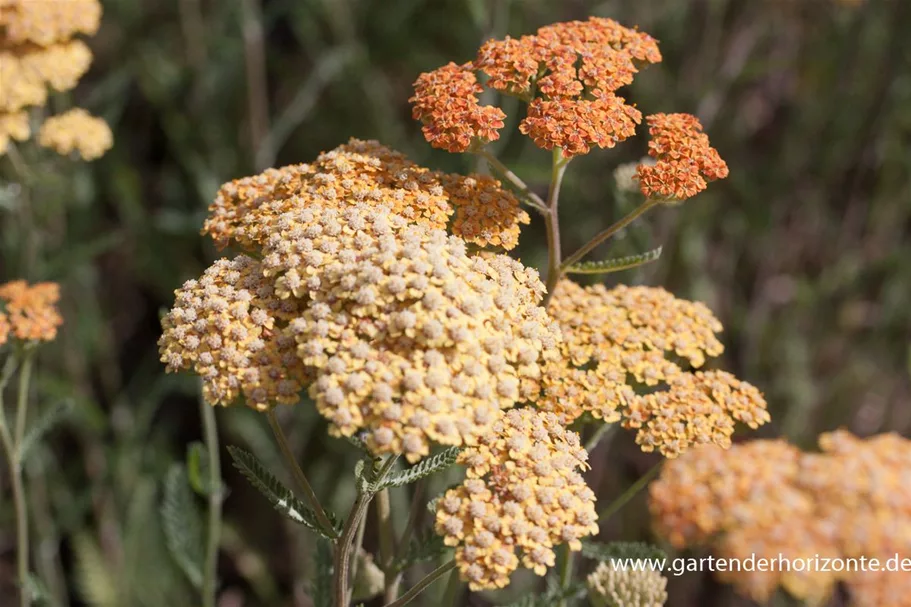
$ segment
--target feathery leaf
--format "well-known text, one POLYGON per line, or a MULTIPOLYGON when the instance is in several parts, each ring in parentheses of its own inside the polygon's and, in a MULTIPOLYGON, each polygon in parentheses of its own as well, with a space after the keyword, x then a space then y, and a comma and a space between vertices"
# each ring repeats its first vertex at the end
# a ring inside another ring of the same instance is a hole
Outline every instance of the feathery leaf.
POLYGON ((168 549, 175 561, 194 587, 201 588, 203 577, 202 573, 204 536, 202 529, 201 516, 184 467, 179 464, 173 464, 166 475, 164 486, 164 498, 161 507, 162 524, 168 549))
POLYGON ((457 447, 451 447, 432 457, 423 460, 414 466, 394 476, 388 478, 382 483, 380 488, 395 487, 403 486, 447 468, 454 463, 461 450, 457 447))
POLYGON ((660 256, 662 252, 662 246, 657 248, 640 254, 597 261, 591 261, 583 262, 569 266, 566 270, 567 273, 576 274, 596 274, 617 272, 633 268, 656 261, 660 256))

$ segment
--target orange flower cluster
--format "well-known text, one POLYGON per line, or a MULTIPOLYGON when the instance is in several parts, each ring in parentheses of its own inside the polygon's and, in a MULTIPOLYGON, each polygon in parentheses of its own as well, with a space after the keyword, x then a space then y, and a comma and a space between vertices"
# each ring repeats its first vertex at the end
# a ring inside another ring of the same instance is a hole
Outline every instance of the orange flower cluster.
POLYGON ((37 283, 31 286, 23 280, 16 280, 0 285, 0 344, 4 344, 11 337, 23 341, 51 341, 56 338, 57 330, 62 323, 62 319, 56 307, 59 297, 59 286, 55 283, 37 283))
POLYGON ((535 35, 488 41, 480 48, 474 63, 462 65, 450 64, 420 76, 415 84, 414 117, 425 122, 424 135, 433 146, 455 152, 466 151, 474 140, 481 143, 498 138, 496 130, 502 127, 504 115, 499 109, 478 106, 477 95, 484 90, 477 82, 473 70, 479 70, 487 76, 488 87, 529 101, 528 113, 520 124, 521 132, 530 136, 538 146, 546 149, 561 148, 565 157, 588 153, 592 146, 609 147, 634 135, 636 125, 641 122, 641 113, 614 93, 621 87, 630 84, 641 65, 661 61, 656 41, 651 36, 623 26, 610 19, 593 17, 588 20, 553 24, 539 29, 535 35))
POLYGON ((477 446, 468 448, 459 455, 459 462, 467 466, 467 479, 459 486, 448 491, 437 503, 436 529, 447 545, 456 547, 456 561, 462 577, 473 590, 505 587, 520 563, 542 576, 555 564, 554 546, 566 543, 572 551, 581 549, 580 539, 598 531, 594 506, 595 497, 578 470, 587 468, 587 454, 580 444, 579 435, 565 429, 557 415, 525 408, 506 411, 489 431, 481 437, 477 446))
POLYGON ((455 210, 457 217, 451 231, 468 241, 483 246, 492 244, 508 250, 517 245, 520 224, 529 222, 528 216, 512 193, 500 187, 500 182, 487 176, 446 174, 418 166, 403 155, 377 142, 351 139, 349 143, 319 155, 314 163, 292 165, 232 181, 222 186, 209 210, 202 233, 210 235, 221 249, 233 241, 248 251, 257 251, 272 233, 278 217, 287 212, 305 208, 315 203, 340 209, 362 203, 381 204, 409 220, 429 227, 444 228, 455 210))
MULTIPOLYGON (((658 481, 650 485, 650 506, 657 531, 677 548, 713 543, 721 556, 731 558, 762 557, 776 559, 780 554, 789 559, 836 558, 842 559, 879 558, 883 564, 896 554, 911 554, 911 442, 892 433, 861 440, 842 430, 820 436, 821 453, 804 453, 781 440, 759 440, 734 446, 722 457, 712 445, 699 448, 666 465, 658 481)), ((906 604, 909 576, 900 572, 820 571, 808 566, 805 571, 730 571, 720 576, 760 603, 768 599, 779 585, 795 596, 815 604, 824 601, 838 581, 846 583, 852 595, 852 606, 865 607, 906 604)))
POLYGON ((498 130, 504 127, 505 113, 497 107, 480 105, 477 95, 483 90, 471 68, 471 64, 460 65, 450 64, 419 76, 414 85, 415 94, 410 100, 413 104, 413 117, 425 123, 422 130, 427 141, 434 147, 457 153, 466 151, 474 141, 485 143, 499 138, 498 130))
POLYGON ((707 181, 722 179, 728 176, 729 171, 726 163, 711 145, 698 119, 690 114, 667 114, 659 113, 646 117, 650 130, 649 155, 658 161, 652 165, 638 165, 638 176, 641 191, 646 197, 666 202, 678 202, 692 197, 707 188, 707 181))
POLYGON ((713 442, 727 448, 736 420, 755 428, 769 420, 765 402, 758 390, 724 372, 689 373, 684 371, 674 359, 682 359, 698 369, 708 358, 720 355, 724 348, 715 335, 723 327, 704 304, 677 299, 661 288, 619 286, 609 290, 600 284, 586 288, 565 279, 559 284, 548 309, 562 330, 561 357, 544 368, 544 390, 537 401, 538 407, 559 413, 568 423, 586 412, 606 422, 622 420, 625 427, 638 430, 637 441, 645 451, 660 450, 666 457, 674 457, 694 444, 713 442), (636 395, 634 384, 649 386, 664 384, 661 390, 647 395, 636 395))
POLYGON ((99 0, 38 1, 34 0, 0 0, 0 154, 4 154, 11 140, 26 141, 31 134, 27 111, 29 107, 40 107, 46 105, 49 88, 62 93, 74 88, 91 63, 92 56, 88 46, 73 37, 81 34, 94 35, 98 28, 102 10, 99 0))

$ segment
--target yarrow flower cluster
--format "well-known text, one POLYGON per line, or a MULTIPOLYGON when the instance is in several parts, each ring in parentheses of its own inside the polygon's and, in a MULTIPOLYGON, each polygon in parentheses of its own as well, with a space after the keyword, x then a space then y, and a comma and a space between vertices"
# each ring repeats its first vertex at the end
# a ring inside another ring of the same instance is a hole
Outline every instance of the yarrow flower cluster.
POLYGON ((227 183, 220 190, 210 208, 203 232, 210 235, 221 248, 233 241, 249 251, 256 251, 272 233, 276 219, 285 212, 306 208, 315 202, 340 209, 355 204, 383 204, 409 221, 435 228, 445 228, 454 212, 456 216, 452 232, 479 246, 494 245, 509 251, 518 243, 519 225, 531 221, 514 195, 501 187, 498 181, 488 176, 447 174, 420 167, 401 154, 376 142, 352 139, 349 143, 320 155, 314 163, 287 166, 227 183))
POLYGON ((21 279, 0 285, 0 346, 11 338, 25 342, 36 341, 51 341, 55 339, 62 320, 56 306, 59 299, 59 286, 55 283, 38 283, 31 285, 21 279))
POLYGON ((667 579, 658 571, 648 569, 636 570, 619 566, 616 562, 603 562, 587 577, 588 594, 591 604, 595 607, 663 607, 668 597, 666 589, 667 579))
POLYGON ((554 24, 539 29, 535 35, 489 41, 481 47, 474 62, 462 65, 450 64, 421 75, 415 83, 415 94, 412 98, 414 117, 423 121, 425 138, 434 146, 453 152, 462 152, 498 138, 506 116, 499 108, 478 105, 478 94, 484 90, 477 82, 476 70, 487 75, 486 85, 492 89, 521 98, 529 103, 527 114, 520 124, 521 132, 530 136, 538 146, 546 149, 561 148, 565 157, 588 153, 592 146, 611 147, 635 134, 635 126, 641 122, 641 113, 614 92, 631 83, 640 66, 662 60, 656 41, 646 34, 624 27, 610 19, 593 17, 588 20, 554 24))
MULTIPOLYGON (((737 558, 757 557, 776 558, 781 554, 791 559, 879 557, 884 563, 895 555, 911 552, 911 462, 911 441, 890 433, 863 440, 843 430, 820 436, 821 453, 804 453, 782 440, 757 440, 732 447, 723 457, 711 446, 697 448, 665 466, 658 481, 650 486, 650 505, 657 532, 678 548, 712 543, 724 557, 737 558)), ((800 571, 731 571, 718 575, 759 602, 767 600, 779 585, 797 597, 816 602, 825 600, 839 580, 849 585, 853 605, 864 607, 901 604, 909 589, 907 575, 884 571, 818 571, 810 568, 800 571)))
POLYGON ((110 128, 104 120, 93 116, 81 108, 76 108, 62 114, 48 118, 41 126, 38 141, 41 146, 52 149, 65 157, 76 151, 84 160, 90 161, 101 157, 113 144, 113 136, 110 128))
MULTIPOLYGON (((91 64, 92 56, 86 44, 74 37, 80 35, 94 35, 98 30, 102 9, 98 0, 75 0, 46 2, 31 0, 0 0, 0 154, 6 153, 10 140, 25 141, 31 136, 28 111, 31 107, 43 107, 47 102, 49 88, 61 93, 73 89, 91 64)), ((100 119, 74 121, 70 117, 63 122, 70 127, 85 126, 88 132, 68 130, 72 145, 46 144, 62 153, 69 153, 68 147, 78 149, 86 159, 98 157, 111 146, 110 128, 100 119)), ((51 124, 51 131, 58 130, 60 125, 51 124)))
POLYGON ((702 367, 707 358, 720 355, 724 348, 715 335, 723 327, 704 304, 677 299, 662 288, 618 286, 610 290, 601 285, 582 287, 565 279, 559 285, 548 310, 562 330, 561 356, 545 367, 543 384, 545 389, 538 402, 539 407, 559 413, 566 421, 573 421, 586 412, 606 422, 622 420, 625 427, 638 430, 637 441, 645 451, 660 450, 666 457, 673 457, 695 444, 711 442, 728 447, 736 420, 755 428, 769 420, 765 402, 758 390, 724 372, 685 372, 674 359, 685 361, 694 368, 702 367), (634 389, 637 384, 648 388, 664 384, 664 389, 641 395, 634 389))
POLYGON ((638 166, 637 175, 642 193, 648 198, 669 202, 683 201, 706 189, 708 181, 722 179, 728 176, 729 169, 715 148, 711 147, 698 119, 692 115, 678 113, 674 114, 655 114, 647 117, 651 139, 649 143, 649 155, 657 161, 653 164, 642 164, 638 166))
POLYGON ((478 445, 465 449, 457 460, 467 467, 467 479, 459 486, 450 490, 437 502, 436 529, 447 545, 456 546, 456 562, 462 577, 473 590, 504 587, 509 583, 509 575, 521 564, 542 576, 555 562, 554 546, 566 543, 572 551, 581 549, 580 539, 598 532, 594 507, 595 496, 578 471, 587 469, 587 454, 580 444, 578 435, 565 429, 557 415, 526 408, 506 411, 480 440, 478 445))

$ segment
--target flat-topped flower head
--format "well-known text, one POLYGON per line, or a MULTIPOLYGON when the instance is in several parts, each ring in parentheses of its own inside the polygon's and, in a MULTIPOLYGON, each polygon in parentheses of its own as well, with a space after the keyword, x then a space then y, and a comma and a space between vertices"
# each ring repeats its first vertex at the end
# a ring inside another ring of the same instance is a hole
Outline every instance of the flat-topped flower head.
POLYGON ((724 371, 698 371, 694 373, 681 373, 667 380, 668 389, 643 395, 637 395, 629 401, 623 415, 623 427, 637 430, 636 442, 647 453, 658 449, 665 457, 673 458, 696 445, 712 443, 728 449, 731 445, 731 439, 736 422, 741 422, 753 429, 770 421, 767 404, 759 390, 724 371))
POLYGON ((6 44, 32 43, 42 46, 49 46, 81 34, 92 36, 98 31, 102 10, 99 0, 58 0, 54 1, 38 0, 0 0, 0 36, 6 44))
POLYGON ((627 567, 621 567, 618 562, 603 562, 587 577, 588 597, 593 607, 663 607, 668 597, 666 589, 667 580, 659 571, 648 569, 637 570, 627 567))
POLYGON ((314 204, 339 209, 360 204, 382 206, 414 223, 436 228, 445 228, 453 212, 458 214, 452 231, 470 242, 484 246, 491 244, 510 250, 518 241, 518 225, 529 221, 513 194, 501 188, 499 181, 483 176, 466 177, 429 170, 410 161, 404 155, 376 142, 351 139, 349 143, 322 154, 311 164, 299 164, 268 170, 258 175, 235 180, 223 185, 209 209, 203 232, 211 236, 220 248, 234 242, 249 250, 258 250, 277 229, 276 221, 283 213, 306 208, 314 204))
POLYGON ((450 63, 440 68, 420 75, 414 84, 414 95, 410 100, 413 105, 412 117, 423 122, 423 132, 427 141, 434 147, 456 153, 466 151, 473 143, 482 144, 499 138, 499 129, 503 128, 505 115, 499 108, 480 104, 478 94, 484 90, 478 83, 470 64, 460 65, 450 63))
POLYGON ((25 280, 16 280, 0 285, 0 346, 11 338, 26 342, 35 341, 53 341, 56 337, 58 328, 62 325, 62 319, 57 308, 57 303, 60 296, 59 285, 51 282, 37 283, 30 285, 25 280))
POLYGON ((45 47, 29 45, 0 48, 0 112, 14 112, 30 106, 43 106, 47 102, 48 88, 61 92, 72 90, 88 69, 92 59, 90 49, 80 40, 70 40, 45 47))
POLYGON ((707 182, 727 177, 729 172, 727 165, 710 143, 698 119, 690 114, 660 114, 647 116, 651 140, 649 144, 649 155, 657 160, 653 165, 642 164, 637 168, 641 191, 646 197, 670 203, 683 201, 706 189, 707 182))
POLYGON ((559 332, 540 304, 544 289, 536 272, 503 255, 469 256, 465 241, 436 228, 411 223, 388 208, 358 204, 341 210, 317 205, 282 215, 263 251, 263 272, 274 281, 277 296, 307 302, 298 317, 290 323, 287 333, 297 342, 299 356, 316 374, 310 393, 333 434, 348 436, 364 430, 368 446, 376 453, 402 453, 412 462, 427 454, 431 442, 447 445, 474 444, 496 419, 496 411, 513 405, 539 390, 540 367, 546 359, 555 357, 559 332))
POLYGON ((545 369, 546 392, 539 405, 546 409, 558 411, 571 421, 586 412, 608 422, 618 420, 622 409, 631 403, 634 393, 630 385, 633 381, 653 387, 683 372, 670 356, 680 357, 695 367, 703 366, 706 358, 719 355, 724 348, 714 335, 722 329, 721 324, 704 304, 675 298, 662 288, 619 286, 608 290, 602 285, 584 287, 564 279, 558 286, 547 310, 560 326, 564 338, 560 346, 563 356, 545 369))
POLYGON ((458 460, 467 467, 467 479, 459 486, 448 491, 437 503, 435 528, 447 545, 456 547, 456 560, 461 576, 473 590, 505 587, 520 564, 541 576, 555 564, 555 547, 566 543, 572 551, 581 549, 581 538, 598 532, 594 505, 595 497, 579 472, 587 468, 587 454, 580 444, 578 435, 565 429, 557 415, 526 408, 506 411, 480 439, 478 445, 464 449, 458 460))
POLYGON ((282 327, 300 313, 296 300, 278 298, 270 281, 264 279, 260 263, 248 257, 240 256, 232 260, 222 259, 217 261, 197 280, 189 280, 177 291, 175 305, 162 320, 163 333, 159 341, 161 357, 169 372, 190 369, 202 378, 204 399, 212 405, 229 405, 242 395, 247 405, 261 411, 280 403, 293 404, 299 400, 299 394, 310 378, 297 356, 295 341, 282 332, 282 327))
POLYGON ((113 144, 113 135, 109 126, 104 120, 93 116, 81 108, 75 108, 67 112, 48 118, 42 125, 39 133, 38 142, 42 147, 50 148, 62 155, 76 153, 86 161, 90 161, 101 157, 113 144))

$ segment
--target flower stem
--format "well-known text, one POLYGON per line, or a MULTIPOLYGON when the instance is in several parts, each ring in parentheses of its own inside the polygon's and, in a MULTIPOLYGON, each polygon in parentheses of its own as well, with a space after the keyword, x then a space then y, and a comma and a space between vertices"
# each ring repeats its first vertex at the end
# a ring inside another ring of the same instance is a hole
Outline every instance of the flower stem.
POLYGON ((384 575, 384 594, 386 603, 396 598, 397 590, 397 584, 396 577, 391 570, 395 553, 395 532, 391 514, 391 507, 389 489, 384 487, 376 496, 376 509, 378 528, 379 552, 379 565, 384 575))
POLYGON ((539 212, 546 217, 550 212, 548 206, 543 199, 530 189, 527 184, 498 159, 495 155, 485 148, 481 148, 475 152, 484 158, 493 168, 522 193, 528 203, 539 212))
POLYGON ((562 263, 561 270, 564 271, 579 261, 601 243, 611 237, 631 223, 650 209, 658 204, 655 200, 647 199, 627 215, 613 224, 609 227, 598 234, 569 257, 562 263))
POLYGON ((267 415, 272 430, 275 436, 287 466, 290 470, 309 505, 313 510, 319 523, 327 532, 334 533, 335 529, 319 501, 317 496, 302 470, 294 457, 285 435, 272 409, 267 415))
POLYGON ((427 575, 398 599, 384 606, 387 607, 401 607, 407 604, 415 598, 429 586, 439 578, 455 568, 456 564, 454 560, 450 560, 427 575))
POLYGON ((660 461, 651 468, 622 494, 616 499, 608 505, 606 509, 599 514, 599 520, 603 522, 607 520, 625 505, 656 476, 662 466, 660 461))
POLYGON ((556 147, 553 151, 552 170, 547 202, 548 213, 545 217, 548 249, 548 266, 546 288, 546 292, 543 303, 545 308, 554 292, 562 273, 561 260, 561 250, 558 205, 563 176, 569 159, 563 158, 561 148, 556 147))
POLYGON ((15 445, 18 451, 24 436, 26 423, 28 395, 31 375, 34 357, 34 350, 30 348, 26 347, 24 354, 22 364, 19 373, 19 387, 16 420, 15 445))
POLYGON ((341 536, 336 544, 335 565, 335 572, 334 603, 336 607, 346 607, 349 603, 349 575, 351 567, 351 554, 354 541, 362 519, 366 514, 372 495, 367 492, 359 492, 346 521, 341 536))
POLYGON ((203 607, 215 607, 217 599, 217 569, 221 530, 222 502, 222 486, 219 453, 218 433, 214 408, 201 398, 200 403, 208 461, 209 475, 207 538, 204 566, 202 591, 203 607))
POLYGON ((459 598, 461 587, 461 581, 457 570, 453 569, 448 580, 443 599, 441 603, 442 607, 455 607, 459 598))
POLYGON ((584 448, 590 454, 599 444, 602 439, 607 435, 611 434, 616 427, 615 424, 602 423, 587 441, 584 448))

